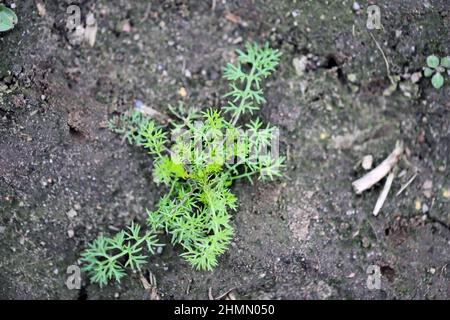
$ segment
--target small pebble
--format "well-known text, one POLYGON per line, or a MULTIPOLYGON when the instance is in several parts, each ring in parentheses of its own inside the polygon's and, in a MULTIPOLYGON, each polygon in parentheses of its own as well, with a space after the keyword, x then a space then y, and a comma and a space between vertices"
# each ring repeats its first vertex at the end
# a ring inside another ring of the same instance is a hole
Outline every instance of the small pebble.
POLYGON ((370 245, 370 241, 367 237, 363 237, 362 240, 362 245, 364 248, 368 248, 370 245))
POLYGON ((421 200, 416 200, 415 203, 415 210, 418 211, 421 209, 422 205, 420 201, 421 200))
POLYGON ((356 74, 352 73, 350 74, 349 75, 348 73, 347 78, 350 82, 354 83, 357 81, 357 77, 356 74))
POLYGON ((362 164, 363 169, 368 170, 372 168, 373 162, 373 156, 371 155, 367 155, 363 157, 362 164))
POLYGON ((431 198, 432 194, 433 183, 432 180, 426 180, 423 185, 422 187, 423 193, 427 198, 431 198))
POLYGON ((353 209, 349 210, 346 212, 347 217, 348 216, 351 216, 355 214, 357 212, 353 209))
POLYGON ((144 106, 144 104, 141 100, 137 99, 135 100, 134 101, 134 108, 139 110, 140 109, 144 106))
POLYGON ((429 208, 427 204, 425 202, 422 206, 422 213, 425 214, 428 212, 429 212, 429 208))
POLYGON ((238 37, 236 38, 231 42, 234 44, 238 44, 242 42, 243 40, 243 38, 242 37, 238 37))
POLYGON ((69 238, 73 238, 74 236, 74 230, 68 230, 67 233, 69 238))
POLYGON ((296 72, 297 76, 301 76, 305 73, 307 65, 308 59, 306 56, 301 56, 293 59, 292 63, 296 72))
POLYGON ((328 138, 328 134, 324 132, 323 131, 320 135, 320 140, 324 140, 328 138))
POLYGON ((358 2, 354 2, 353 5, 353 9, 354 11, 358 11, 362 8, 361 7, 358 2))
POLYGON ((422 75, 422 73, 420 72, 415 72, 417 73, 413 73, 411 76, 411 79, 412 83, 416 83, 421 79, 422 75))
POLYGON ((73 218, 77 216, 77 213, 73 208, 69 210, 66 214, 69 218, 73 218))
POLYGON ((450 188, 447 188, 443 190, 442 194, 445 199, 449 199, 450 197, 450 188))
POLYGON ((183 98, 187 96, 187 92, 185 88, 183 87, 182 87, 178 90, 178 94, 182 97, 183 97, 183 98))
POLYGON ((129 20, 126 20, 121 22, 120 21, 118 29, 119 31, 127 33, 131 32, 131 26, 129 20))

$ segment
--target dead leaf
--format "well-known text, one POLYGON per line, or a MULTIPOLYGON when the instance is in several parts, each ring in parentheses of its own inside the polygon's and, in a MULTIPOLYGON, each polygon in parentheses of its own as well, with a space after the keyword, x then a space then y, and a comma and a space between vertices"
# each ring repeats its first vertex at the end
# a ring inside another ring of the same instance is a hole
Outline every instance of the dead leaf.
POLYGON ((161 300, 156 287, 157 283, 156 284, 156 279, 153 274, 150 271, 149 274, 150 283, 143 274, 140 274, 140 280, 147 294, 147 300, 161 300))
POLYGON ((166 114, 160 112, 148 106, 144 105, 143 105, 136 109, 139 111, 143 114, 148 117, 153 118, 162 123, 166 123, 170 122, 170 117, 166 114))
POLYGON ((233 23, 238 24, 241 22, 241 18, 238 16, 230 12, 227 12, 225 15, 225 19, 233 23))

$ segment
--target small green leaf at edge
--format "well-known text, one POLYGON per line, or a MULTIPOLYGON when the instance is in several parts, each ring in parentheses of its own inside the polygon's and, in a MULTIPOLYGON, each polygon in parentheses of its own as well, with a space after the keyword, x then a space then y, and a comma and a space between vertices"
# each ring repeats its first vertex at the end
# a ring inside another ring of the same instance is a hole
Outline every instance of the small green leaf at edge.
POLYGON ((435 69, 439 66, 439 57, 438 57, 434 55, 431 55, 427 57, 427 62, 426 60, 428 67, 435 69))
POLYGON ((427 77, 431 77, 433 74, 433 70, 431 68, 425 67, 424 70, 424 76, 427 77))
POLYGON ((443 76, 439 73, 436 73, 432 78, 432 84, 436 89, 440 89, 443 85, 444 84, 444 80, 443 76))
POLYGON ((18 20, 17 16, 14 11, 0 4, 0 32, 8 31, 14 28, 15 24, 17 24, 18 20))
POLYGON ((441 66, 447 69, 450 69, 450 57, 448 56, 447 56, 441 59, 441 66))

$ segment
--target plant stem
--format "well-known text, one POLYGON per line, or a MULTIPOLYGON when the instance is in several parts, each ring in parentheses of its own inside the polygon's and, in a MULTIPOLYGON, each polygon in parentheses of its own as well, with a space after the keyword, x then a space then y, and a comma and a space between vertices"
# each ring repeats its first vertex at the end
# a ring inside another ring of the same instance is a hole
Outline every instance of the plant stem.
POLYGON ((251 171, 253 172, 248 172, 241 174, 237 176, 231 176, 230 180, 234 180, 246 177, 250 177, 250 176, 255 174, 256 173, 258 172, 256 171, 251 171))
MULTIPOLYGON (((140 244, 146 240, 146 236, 148 235, 146 235, 140 239, 132 246, 132 250, 136 249, 140 244)), ((128 253, 128 251, 123 251, 119 253, 112 257, 111 258, 115 260, 116 260, 128 253)))

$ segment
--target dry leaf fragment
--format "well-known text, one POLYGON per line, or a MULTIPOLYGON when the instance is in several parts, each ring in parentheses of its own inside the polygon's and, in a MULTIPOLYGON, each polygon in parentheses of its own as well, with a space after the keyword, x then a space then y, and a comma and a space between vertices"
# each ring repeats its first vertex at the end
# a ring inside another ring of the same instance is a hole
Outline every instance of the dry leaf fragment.
POLYGON ((238 24, 241 22, 241 18, 238 16, 230 12, 227 12, 225 15, 225 19, 233 23, 238 24))
POLYGON ((140 280, 145 290, 148 295, 148 300, 161 300, 161 299, 157 291, 156 284, 156 279, 153 274, 149 272, 150 283, 144 276, 145 275, 140 274, 140 280))
POLYGON ((166 114, 160 112, 150 107, 143 104, 136 109, 139 111, 143 114, 148 117, 153 118, 159 121, 159 122, 166 123, 170 121, 170 117, 166 114))

